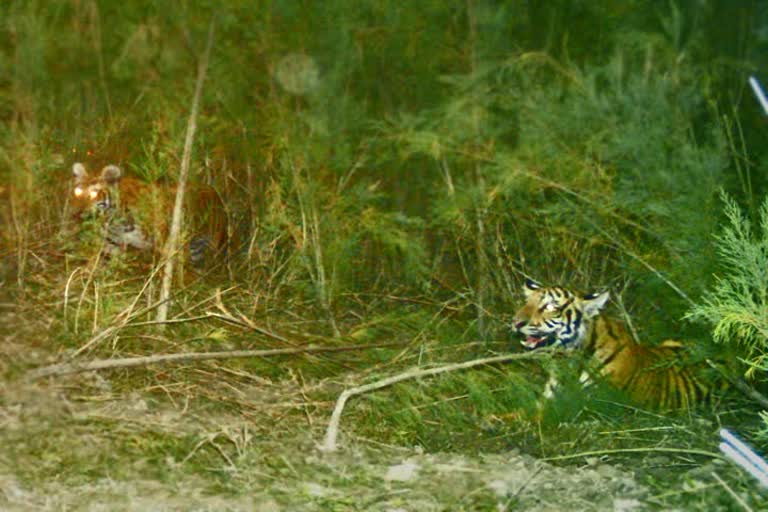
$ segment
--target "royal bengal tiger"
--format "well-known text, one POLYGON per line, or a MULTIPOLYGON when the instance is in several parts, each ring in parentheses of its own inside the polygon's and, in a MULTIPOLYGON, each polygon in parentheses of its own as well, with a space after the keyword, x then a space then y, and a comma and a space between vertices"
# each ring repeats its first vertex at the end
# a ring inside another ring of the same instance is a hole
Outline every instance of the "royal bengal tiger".
MULTIPOLYGON (((73 183, 70 201, 76 219, 80 221, 95 219, 99 224, 103 222, 106 253, 114 254, 129 248, 145 251, 159 250, 167 235, 177 187, 156 183, 148 183, 125 175, 117 165, 106 165, 98 175, 90 175, 83 164, 78 162, 72 166, 73 183)), ((188 243, 190 263, 195 267, 203 266, 211 255, 225 251, 227 244, 227 215, 219 195, 209 186, 189 187, 186 196, 186 224, 192 234, 188 243)))
MULTIPOLYGON (((632 400, 642 405, 664 410, 689 408, 708 397, 711 388, 703 383, 700 368, 683 362, 683 343, 669 339, 654 347, 637 344, 621 321, 603 316, 601 312, 609 300, 609 292, 580 295, 560 286, 544 287, 531 280, 527 280, 524 287, 526 302, 514 315, 513 328, 527 338, 521 342, 526 349, 533 350, 546 346, 561 346, 585 351, 594 367, 594 372, 605 377, 608 382, 627 393, 632 400)), ((552 386, 557 383, 550 377, 546 393, 551 395, 552 386)), ((581 382, 585 384, 589 382, 587 375, 582 375, 581 382)))

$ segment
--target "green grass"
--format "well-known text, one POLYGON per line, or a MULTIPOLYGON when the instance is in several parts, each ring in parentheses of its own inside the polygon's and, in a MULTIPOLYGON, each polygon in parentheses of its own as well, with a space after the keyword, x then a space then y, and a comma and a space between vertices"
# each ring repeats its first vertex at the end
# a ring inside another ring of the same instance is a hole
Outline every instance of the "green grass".
MULTIPOLYGON (((648 489, 635 494, 659 509, 730 509, 737 504, 713 472, 757 510, 767 505, 751 480, 715 457, 719 427, 732 427, 762 451, 767 446, 759 408, 733 395, 687 414, 660 414, 639 409, 606 385, 580 388, 577 362, 558 359, 518 361, 409 381, 350 400, 341 423, 345 452, 325 457, 315 451, 340 391, 404 371, 520 350, 510 325, 525 277, 589 291, 610 288, 647 343, 680 337, 715 359, 744 356, 743 346, 727 351, 710 340, 709 326, 680 321, 693 302, 726 297, 721 266, 755 269, 739 301, 761 295, 760 237, 728 230, 720 240, 734 250, 717 253, 721 188, 749 207, 743 218, 735 201, 724 212, 733 225, 761 215, 754 207, 766 185, 760 112, 742 100, 744 84, 734 82, 767 46, 719 6, 665 5, 650 18, 643 2, 560 2, 554 11, 529 2, 406 5, 400 2, 330 0, 314 6, 300 2, 224 3, 220 6, 188 5, 172 12, 159 3, 7 3, 0 6, 0 71, 0 225, 0 373, 8 391, 0 400, 0 498, 19 495, 22 507, 61 510, 110 499, 128 511, 132 499, 167 501, 177 508, 251 510, 275 506, 313 510, 491 510, 523 508, 562 498, 575 510, 594 505, 609 508, 624 489, 600 478, 600 471, 626 470, 648 489), (94 170, 114 162, 136 177, 173 183, 179 166, 197 62, 211 17, 217 22, 214 50, 204 89, 192 162, 193 181, 212 185, 224 201, 238 247, 213 271, 175 282, 170 325, 153 325, 160 279, 147 280, 158 254, 101 255, 102 225, 74 220, 66 200, 71 164, 80 160, 94 170), (282 348, 309 345, 359 345, 360 351, 158 365, 25 382, 26 371, 52 363, 205 351, 282 348), (311 92, 288 89, 274 69, 289 54, 302 54, 320 70, 311 92), (410 456, 423 466, 424 479, 392 482, 381 475, 410 456), (540 395, 552 367, 563 375, 559 394, 540 408, 540 395), (540 478, 515 466, 550 459, 540 478), (523 475, 498 495, 488 483, 523 475), (744 41, 733 49, 722 40, 744 41)), ((747 332, 747 353, 760 362, 762 337, 747 332)), ((754 6, 742 10, 758 31, 764 13, 754 6)), ((765 384, 761 366, 753 385, 765 384)))

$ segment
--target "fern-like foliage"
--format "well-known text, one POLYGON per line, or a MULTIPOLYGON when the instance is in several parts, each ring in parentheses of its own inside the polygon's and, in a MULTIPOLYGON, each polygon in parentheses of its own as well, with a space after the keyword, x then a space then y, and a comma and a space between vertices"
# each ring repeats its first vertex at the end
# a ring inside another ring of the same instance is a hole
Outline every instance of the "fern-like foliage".
POLYGON ((724 212, 728 223, 716 240, 718 256, 725 274, 718 276, 715 286, 685 315, 689 319, 711 324, 714 341, 719 343, 735 345, 744 351, 744 357, 749 366, 746 376, 753 376, 757 370, 766 370, 768 366, 768 197, 759 208, 759 225, 755 231, 749 219, 733 199, 723 192, 724 212))

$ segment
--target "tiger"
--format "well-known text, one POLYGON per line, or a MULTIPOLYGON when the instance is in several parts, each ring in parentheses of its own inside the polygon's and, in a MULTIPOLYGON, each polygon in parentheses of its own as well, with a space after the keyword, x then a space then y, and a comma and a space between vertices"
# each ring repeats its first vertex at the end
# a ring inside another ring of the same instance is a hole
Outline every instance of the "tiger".
MULTIPOLYGON (((143 252, 160 251, 160 245, 167 235, 177 187, 156 183, 150 183, 124 175, 122 169, 114 164, 106 165, 97 176, 89 174, 84 164, 77 162, 72 167, 73 181, 70 200, 74 218, 81 223, 93 219, 104 227, 105 252, 114 255, 131 248, 143 252)), ((210 253, 220 253, 226 250, 228 239, 228 217, 218 193, 210 186, 189 187, 186 195, 187 199, 186 218, 193 234, 188 244, 189 260, 193 267, 199 268, 206 263, 210 253)))
MULTIPOLYGON (((608 291, 581 295, 561 286, 545 287, 528 278, 523 289, 526 302, 514 315, 512 325, 515 331, 526 337, 521 342, 526 350, 535 350, 549 345, 584 350, 595 373, 605 378, 610 384, 627 393, 632 401, 644 406, 661 410, 687 409, 706 400, 712 389, 702 381, 701 369, 693 365, 683 363, 684 346, 680 341, 667 340, 656 346, 646 346, 636 343, 623 322, 603 315, 602 311, 611 296, 608 291)), ((544 396, 551 397, 557 380, 551 377, 544 396)), ((590 384, 589 374, 582 374, 580 380, 584 386, 590 384)))

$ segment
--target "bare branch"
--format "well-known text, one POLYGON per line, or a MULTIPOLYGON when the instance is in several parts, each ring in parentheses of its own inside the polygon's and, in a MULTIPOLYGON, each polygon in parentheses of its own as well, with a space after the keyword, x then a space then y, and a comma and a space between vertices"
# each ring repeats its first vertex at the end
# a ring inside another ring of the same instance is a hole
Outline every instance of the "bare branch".
POLYGON ((171 227, 166 244, 164 254, 166 258, 160 296, 160 304, 157 314, 157 320, 162 323, 167 319, 168 309, 168 299, 170 295, 175 259, 178 249, 182 220, 185 189, 189 171, 192 150, 197 123, 197 117, 202 89, 208 65, 214 38, 214 19, 210 23, 206 50, 199 64, 196 85, 186 135, 174 207, 171 227))
POLYGON ((90 371, 107 370, 151 365, 195 361, 232 359, 239 358, 260 358, 284 355, 353 351, 389 347, 402 345, 395 343, 383 343, 381 344, 359 345, 351 345, 332 347, 313 346, 260 350, 245 350, 175 354, 162 354, 150 356, 108 359, 97 360, 81 363, 72 362, 51 365, 29 371, 25 376, 25 380, 34 380, 46 377, 57 376, 90 371))
POLYGON ((337 439, 341 415, 347 400, 353 396, 370 392, 410 379, 434 376, 443 373, 471 368, 476 366, 496 363, 518 359, 530 359, 539 358, 552 351, 548 350, 539 350, 530 352, 509 354, 479 359, 425 369, 417 368, 374 382, 357 387, 344 390, 338 398, 327 429, 325 439, 322 445, 318 447, 321 452, 334 452, 337 448, 337 439))

